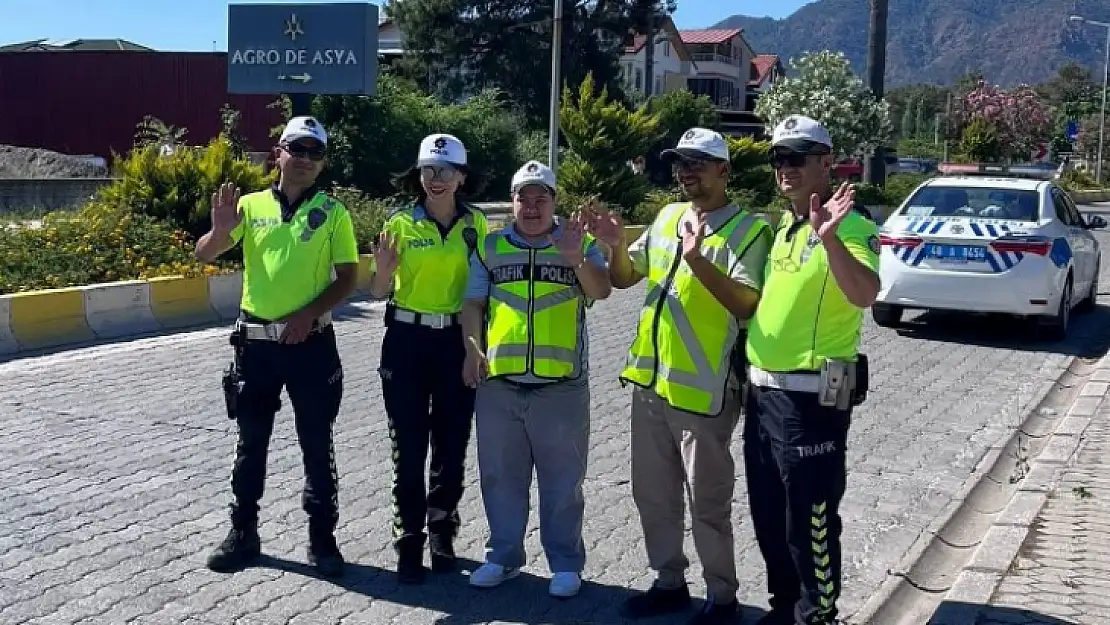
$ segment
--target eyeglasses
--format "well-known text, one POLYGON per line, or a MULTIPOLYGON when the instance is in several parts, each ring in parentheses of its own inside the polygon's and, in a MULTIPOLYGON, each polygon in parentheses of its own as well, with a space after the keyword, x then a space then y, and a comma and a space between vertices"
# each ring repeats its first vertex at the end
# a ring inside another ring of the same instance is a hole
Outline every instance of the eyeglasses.
POLYGON ((326 148, 322 146, 315 146, 311 147, 296 143, 283 145, 282 148, 294 158, 307 158, 312 161, 317 162, 322 161, 326 155, 326 148))
POLYGON ((770 161, 773 168, 777 170, 784 167, 799 168, 805 166, 810 156, 821 156, 827 153, 776 152, 771 155, 770 161))
POLYGON ((672 171, 676 173, 682 171, 688 171, 692 173, 702 173, 708 166, 710 161, 702 159, 681 158, 673 162, 672 167, 672 171))
POLYGON ((420 168, 421 176, 429 181, 441 180, 445 182, 449 182, 455 179, 460 171, 452 167, 448 166, 434 167, 436 166, 424 166, 420 168))

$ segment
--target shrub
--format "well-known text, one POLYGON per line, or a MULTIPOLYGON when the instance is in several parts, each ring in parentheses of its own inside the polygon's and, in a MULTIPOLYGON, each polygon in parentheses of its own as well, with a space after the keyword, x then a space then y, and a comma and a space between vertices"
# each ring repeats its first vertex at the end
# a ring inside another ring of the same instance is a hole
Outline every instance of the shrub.
POLYGON ((962 133, 959 149, 961 155, 973 162, 997 162, 1002 158, 1003 147, 997 130, 992 123, 976 116, 967 126, 962 133))
POLYGON ((1102 187, 1089 172, 1082 171, 1074 169, 1069 169, 1061 176, 1060 183, 1062 187, 1069 191, 1076 191, 1096 189, 1102 187))
POLYGON ((893 176, 887 179, 883 194, 884 203, 888 206, 894 207, 900 205, 922 182, 934 176, 927 174, 917 174, 907 173, 893 176))
POLYGON ((770 143, 766 141, 759 141, 746 136, 738 138, 727 138, 730 153, 731 169, 729 188, 735 190, 747 190, 751 192, 751 206, 764 206, 771 203, 778 194, 773 170, 770 165, 768 155, 770 143))
POLYGON ((569 147, 567 157, 558 170, 560 192, 583 196, 598 194, 603 202, 615 208, 619 207, 624 216, 643 201, 650 189, 650 184, 645 177, 635 174, 627 163, 642 154, 661 137, 658 118, 641 108, 634 113, 617 101, 611 101, 605 89, 596 94, 592 77, 588 74, 575 95, 565 87, 560 114, 561 127, 569 147))
POLYGON ((236 269, 234 264, 204 265, 194 259, 192 241, 187 233, 153 217, 129 212, 125 208, 95 202, 75 213, 59 212, 47 214, 40 228, 0 228, 0 264, 5 268, 0 277, 0 294, 77 286, 116 281, 178 275, 188 276, 211 275, 236 269))
POLYGON ((445 105, 415 89, 410 83, 384 73, 379 79, 377 95, 371 97, 355 96, 322 96, 314 99, 313 112, 330 132, 330 166, 325 173, 325 180, 345 187, 357 188, 377 197, 394 195, 391 175, 409 169, 414 163, 420 141, 429 134, 440 132, 456 135, 467 146, 469 166, 488 180, 484 192, 470 199, 505 198, 513 172, 523 163, 518 162, 519 138, 523 133, 523 122, 504 105, 496 92, 488 91, 461 104, 445 105))
POLYGON ((372 199, 357 189, 346 187, 335 187, 328 193, 344 204, 351 216, 358 245, 359 253, 366 254, 372 253, 372 246, 377 240, 386 220, 394 207, 401 203, 383 199, 372 199))
POLYGON ((628 213, 628 224, 633 225, 647 225, 652 223, 662 208, 670 204, 685 201, 680 192, 673 190, 652 189, 647 195, 644 200, 628 213))
POLYGON ((234 156, 234 149, 226 139, 219 137, 202 148, 180 147, 165 156, 154 143, 139 147, 117 162, 118 180, 100 189, 95 197, 97 202, 169 222, 175 227, 183 229, 195 240, 210 229, 210 197, 223 182, 231 181, 246 193, 264 189, 275 180, 276 171, 267 174, 262 166, 234 156))

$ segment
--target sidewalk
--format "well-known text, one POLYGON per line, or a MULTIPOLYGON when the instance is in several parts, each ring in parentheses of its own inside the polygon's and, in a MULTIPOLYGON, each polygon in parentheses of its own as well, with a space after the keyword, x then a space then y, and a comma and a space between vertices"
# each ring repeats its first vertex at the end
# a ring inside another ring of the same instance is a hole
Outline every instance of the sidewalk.
POLYGON ((1036 519, 1017 556, 976 625, 1104 625, 1110 622, 1110 395, 1105 387, 1110 379, 1110 370, 1100 369, 1091 380, 1103 387, 1103 397, 1080 441, 1077 453, 1063 469, 1059 482, 1036 519))

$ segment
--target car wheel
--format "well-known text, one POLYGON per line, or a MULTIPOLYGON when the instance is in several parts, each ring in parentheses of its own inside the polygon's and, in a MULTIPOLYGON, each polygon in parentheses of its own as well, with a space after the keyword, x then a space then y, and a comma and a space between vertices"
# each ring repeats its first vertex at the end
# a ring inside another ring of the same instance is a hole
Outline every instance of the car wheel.
POLYGON ((1096 306, 1097 302, 1098 288, 1100 268, 1100 262, 1096 262, 1096 266, 1094 272, 1089 292, 1079 306, 1082 310, 1087 311, 1093 310, 1096 306))
POLYGON ((871 308, 872 312, 872 317, 876 324, 882 327, 893 328, 900 325, 903 312, 903 307, 885 304, 873 304, 871 308))
POLYGON ((1071 316, 1072 282, 1070 275, 1065 284, 1064 290, 1061 296, 1057 313, 1053 316, 1049 318, 1049 335, 1052 340, 1062 340, 1066 339, 1071 316))

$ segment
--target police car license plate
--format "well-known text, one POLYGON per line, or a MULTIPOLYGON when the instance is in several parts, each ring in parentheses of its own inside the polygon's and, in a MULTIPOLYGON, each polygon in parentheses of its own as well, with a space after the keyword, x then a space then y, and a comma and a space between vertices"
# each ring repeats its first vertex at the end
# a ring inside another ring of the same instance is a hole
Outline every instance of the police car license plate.
POLYGON ((943 262, 955 263, 982 262, 986 260, 986 252, 985 248, 974 246, 961 246, 934 244, 929 244, 928 255, 943 262))

